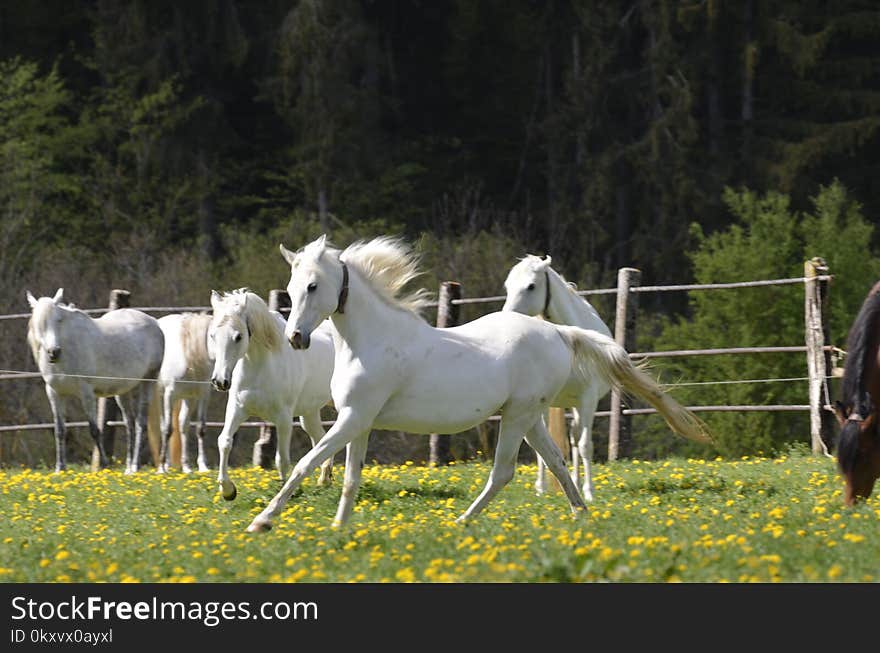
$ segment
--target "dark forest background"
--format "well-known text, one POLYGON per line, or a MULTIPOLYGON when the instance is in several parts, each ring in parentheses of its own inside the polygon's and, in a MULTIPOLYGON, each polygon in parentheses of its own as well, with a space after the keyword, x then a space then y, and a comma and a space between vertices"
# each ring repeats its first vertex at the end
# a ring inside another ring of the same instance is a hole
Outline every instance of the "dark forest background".
MULTIPOLYGON (((832 337, 842 347, 849 323, 879 272, 874 225, 880 215, 880 185, 876 184, 880 138, 880 7, 867 0, 609 0, 276 0, 112 1, 0 1, 0 313, 26 312, 25 288, 40 296, 64 285, 66 298, 82 306, 103 306, 112 287, 129 288, 135 305, 205 305, 211 288, 251 287, 262 294, 287 282, 277 242, 296 247, 325 232, 339 245, 385 232, 412 238, 423 257, 428 289, 444 279, 461 280, 466 295, 499 295, 507 271, 524 253, 552 253, 555 268, 581 287, 611 287, 621 266, 639 267, 645 284, 801 276, 804 259, 822 255, 832 268, 832 337)), ((794 288, 704 296, 662 293, 640 297, 638 348, 802 344, 802 295, 794 288)), ((722 455, 772 450, 809 439, 805 415, 748 415, 706 417, 720 437, 722 455)), ((763 357, 658 364, 657 373, 676 381, 804 376, 804 357, 763 357)), ((681 390, 680 398, 697 403, 805 403, 806 383, 681 390)), ((49 408, 36 382, 5 394, 0 419, 5 424, 48 420, 49 408)), ((698 451, 678 442, 652 418, 638 418, 628 453, 646 456, 698 451)), ((7 369, 35 369, 24 345, 24 322, 3 325, 2 354, 7 369)), ((0 459, 36 463, 44 458, 34 433, 4 437, 0 459)), ((428 444, 420 438, 393 438, 401 457, 421 457, 428 444)), ((473 438, 455 436, 459 455, 475 455, 473 438)), ((597 299, 596 307, 611 325, 614 307, 597 299)), ((597 455, 603 454, 599 420, 597 455)))

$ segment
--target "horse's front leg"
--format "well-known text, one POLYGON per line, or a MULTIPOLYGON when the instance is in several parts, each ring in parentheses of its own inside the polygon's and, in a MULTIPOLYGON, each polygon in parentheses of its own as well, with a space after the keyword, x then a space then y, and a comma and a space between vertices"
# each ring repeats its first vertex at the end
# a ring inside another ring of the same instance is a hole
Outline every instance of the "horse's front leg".
POLYGON ((236 487, 229 477, 228 472, 228 463, 234 435, 247 416, 244 406, 237 401, 237 393, 230 391, 227 402, 226 413, 223 428, 218 437, 219 462, 218 475, 219 488, 224 499, 229 500, 235 499, 237 495, 236 487))
POLYGON ((56 462, 55 471, 58 472, 66 470, 66 428, 64 416, 64 398, 52 387, 46 384, 45 389, 53 415, 54 423, 54 430, 56 446, 56 462))
POLYGON ((199 472, 209 471, 205 450, 204 439, 206 430, 207 412, 207 407, 209 395, 206 393, 198 399, 197 406, 197 443, 198 447, 197 460, 197 467, 199 472))
POLYGON ((369 436, 369 431, 350 441, 347 446, 343 487, 337 512, 333 522, 334 527, 341 527, 347 522, 351 515, 360 483, 363 466, 366 455, 369 436))
POLYGON ((180 456, 181 470, 185 473, 190 473, 192 469, 189 462, 189 450, 188 441, 190 406, 190 399, 181 399, 178 415, 178 426, 180 437, 180 456))
POLYGON ((273 498, 262 512, 256 516, 247 529, 250 532, 263 532, 271 529, 273 519, 280 514, 290 497, 304 479, 317 467, 354 439, 368 431, 376 412, 359 410, 357 416, 351 407, 344 407, 340 411, 335 423, 322 439, 296 463, 291 474, 280 491, 273 498))
POLYGON ((292 421, 293 415, 287 411, 283 411, 275 417, 274 421, 276 429, 277 441, 275 460, 277 470, 283 483, 289 474, 291 466, 290 459, 290 445, 293 427, 292 421))
MULTIPOLYGON (((325 433, 321 419, 320 410, 316 410, 305 413, 300 416, 300 422, 303 429, 310 438, 313 447, 324 437, 325 433)), ((321 465, 318 483, 319 486, 330 484, 332 480, 333 454, 321 465)))
POLYGON ((99 452, 99 463, 101 468, 109 467, 109 460, 105 452, 103 434, 98 425, 97 416, 97 400, 92 387, 86 384, 82 384, 80 391, 80 400, 84 411, 87 417, 90 433, 99 452))

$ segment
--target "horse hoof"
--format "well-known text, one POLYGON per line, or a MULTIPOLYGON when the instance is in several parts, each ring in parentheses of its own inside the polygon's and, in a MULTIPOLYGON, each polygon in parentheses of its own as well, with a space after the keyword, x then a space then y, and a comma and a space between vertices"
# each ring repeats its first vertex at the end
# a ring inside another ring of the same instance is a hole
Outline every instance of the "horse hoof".
POLYGON ((272 525, 269 521, 264 521, 254 520, 246 529, 247 532, 256 533, 266 532, 271 531, 272 525))
POLYGON ((224 499, 228 501, 234 500, 237 496, 237 489, 235 485, 230 482, 228 491, 225 486, 221 483, 221 493, 224 499))
POLYGON ((182 467, 181 470, 183 473, 188 474, 192 473, 192 468, 187 465, 182 467))

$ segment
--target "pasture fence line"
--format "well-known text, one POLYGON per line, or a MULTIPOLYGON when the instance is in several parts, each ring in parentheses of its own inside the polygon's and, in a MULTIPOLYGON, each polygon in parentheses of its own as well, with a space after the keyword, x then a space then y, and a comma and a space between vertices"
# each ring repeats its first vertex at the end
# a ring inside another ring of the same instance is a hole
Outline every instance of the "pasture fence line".
MULTIPOLYGON (((667 388, 688 385, 809 381, 808 403, 788 405, 721 405, 687 406, 692 412, 777 412, 810 411, 812 452, 828 454, 826 443, 831 441, 834 426, 828 380, 840 374, 832 359, 844 352, 830 344, 827 307, 829 283, 833 277, 822 259, 814 258, 804 263, 804 277, 708 284, 640 285, 641 272, 633 267, 618 270, 617 287, 575 291, 580 296, 616 295, 614 337, 629 353, 634 360, 670 357, 783 353, 804 353, 807 359, 807 376, 781 379, 720 379, 716 381, 660 384, 667 388), (637 295, 647 292, 689 292, 790 285, 804 285, 805 345, 761 346, 653 351, 636 352, 635 327, 638 310, 637 295)), ((628 408, 620 396, 613 393, 609 410, 595 412, 596 417, 609 418, 608 460, 619 459, 630 435, 629 418, 634 415, 655 414, 655 408, 628 408)), ((461 305, 502 303, 507 296, 463 297, 461 283, 446 280, 440 286, 437 301, 428 305, 437 308, 437 326, 443 328, 458 325, 461 305)), ((211 312, 212 306, 130 306, 131 294, 125 290, 113 289, 107 308, 82 309, 88 314, 99 315, 124 306, 150 313, 211 312)), ((274 427, 262 421, 244 422, 241 428, 260 428, 260 433, 253 450, 253 465, 271 466, 276 445, 274 427)), ((431 434, 430 463, 439 464, 449 461, 449 438, 431 434)), ((107 406, 115 406, 114 402, 105 402, 101 423, 108 452, 112 451, 114 428, 125 425, 108 413, 107 406)), ((270 308, 283 313, 289 311, 290 301, 285 290, 275 289, 269 292, 268 303, 270 308)), ((40 372, 0 369, 0 382, 41 378, 40 372)), ((54 429, 54 423, 0 425, 0 433, 54 429)), ((30 313, 0 315, 0 320, 30 319, 30 313)), ((86 422, 68 422, 66 426, 77 428, 88 426, 86 422)), ((172 446, 172 461, 179 458, 179 440, 176 451, 172 446)), ((208 422, 208 427, 223 427, 223 422, 208 422)), ((496 422, 500 416, 493 416, 489 419, 496 422)))

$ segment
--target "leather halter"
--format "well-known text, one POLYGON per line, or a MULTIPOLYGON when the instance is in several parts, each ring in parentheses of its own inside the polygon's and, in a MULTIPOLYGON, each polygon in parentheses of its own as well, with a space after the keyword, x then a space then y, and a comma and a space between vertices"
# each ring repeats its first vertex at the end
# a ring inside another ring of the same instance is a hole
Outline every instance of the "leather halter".
POLYGON ((546 291, 544 307, 542 312, 543 318, 547 318, 547 313, 551 299, 550 276, 549 271, 545 269, 545 283, 546 291))
POLYGON ((340 261, 342 268, 343 277, 342 280, 342 285, 339 293, 338 304, 336 310, 337 313, 344 314, 344 307, 347 300, 349 288, 349 274, 347 266, 344 262, 340 261))

